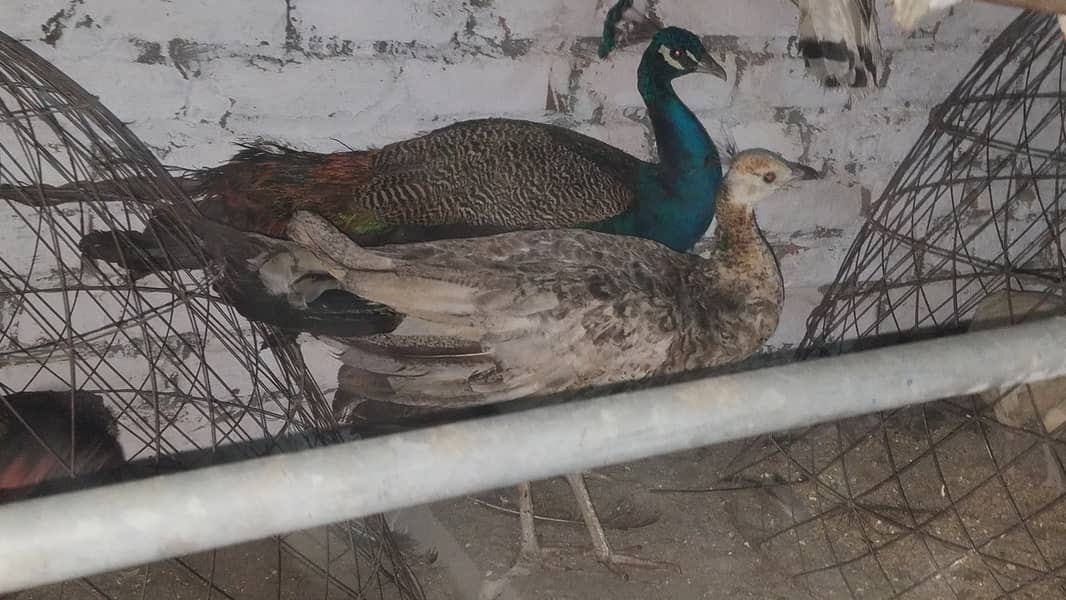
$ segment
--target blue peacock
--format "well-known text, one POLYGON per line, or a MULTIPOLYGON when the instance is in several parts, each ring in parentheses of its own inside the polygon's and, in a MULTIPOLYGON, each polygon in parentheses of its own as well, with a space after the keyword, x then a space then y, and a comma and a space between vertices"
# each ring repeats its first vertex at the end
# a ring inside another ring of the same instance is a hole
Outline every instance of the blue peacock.
MULTIPOLYGON (((551 124, 496 118, 464 121, 377 149, 317 154, 272 144, 248 145, 225 165, 192 173, 184 183, 195 196, 202 216, 237 229, 283 238, 290 216, 303 209, 320 215, 362 246, 472 237, 517 230, 576 227, 653 239, 677 251, 688 251, 703 236, 715 215, 715 198, 723 178, 720 156, 705 128, 673 90, 673 80, 697 71, 726 79, 726 71, 709 54, 698 36, 679 27, 656 28, 638 66, 637 83, 656 136, 660 162, 647 162, 589 136, 551 124)), ((391 331, 402 318, 349 297, 339 298, 326 294, 302 311, 251 288, 255 281, 230 281, 220 282, 224 296, 249 318, 315 334, 352 335, 391 331)), ((89 233, 80 244, 85 257, 124 265, 134 277, 163 268, 203 268, 203 251, 183 246, 169 215, 157 214, 143 231, 106 231, 89 233)))

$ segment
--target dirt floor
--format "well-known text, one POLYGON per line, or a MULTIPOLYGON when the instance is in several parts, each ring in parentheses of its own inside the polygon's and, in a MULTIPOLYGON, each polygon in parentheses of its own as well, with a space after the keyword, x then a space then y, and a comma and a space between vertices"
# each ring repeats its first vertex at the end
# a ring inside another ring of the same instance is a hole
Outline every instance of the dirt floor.
POLYGON ((721 494, 655 493, 661 487, 713 485, 717 474, 702 452, 690 452, 596 471, 605 478, 588 477, 588 484, 614 549, 650 559, 674 563, 677 568, 668 570, 625 569, 625 577, 612 573, 593 559, 589 538, 567 484, 561 479, 534 484, 534 503, 539 516, 567 522, 538 521, 537 528, 542 544, 565 546, 542 569, 501 582, 510 568, 518 548, 519 527, 516 516, 486 507, 488 503, 513 509, 515 502, 514 490, 498 490, 470 500, 434 506, 433 511, 480 568, 484 583, 482 588, 499 590, 499 598, 539 600, 598 599, 781 599, 802 597, 800 592, 741 537, 731 523, 727 498, 721 494))
MULTIPOLYGON (((1066 599, 1066 490, 1045 484, 1047 457, 1033 433, 999 427, 963 402, 901 412, 887 418, 867 417, 767 440, 734 443, 602 469, 587 479, 613 549, 676 565, 676 569, 651 571, 629 567, 621 577, 592 559, 588 537, 567 484, 561 479, 533 484, 541 544, 559 547, 540 568, 512 571, 520 541, 514 489, 496 490, 387 516, 428 599, 564 600, 831 599, 841 598, 921 600, 1007 598, 1066 599)), ((350 531, 333 528, 288 535, 282 543, 264 541, 16 595, 20 600, 62 598, 359 598, 401 598, 388 578, 362 569, 368 560, 354 561, 351 549, 368 547, 350 531)), ((1066 447, 1060 440, 1051 445, 1063 461, 1066 447)))

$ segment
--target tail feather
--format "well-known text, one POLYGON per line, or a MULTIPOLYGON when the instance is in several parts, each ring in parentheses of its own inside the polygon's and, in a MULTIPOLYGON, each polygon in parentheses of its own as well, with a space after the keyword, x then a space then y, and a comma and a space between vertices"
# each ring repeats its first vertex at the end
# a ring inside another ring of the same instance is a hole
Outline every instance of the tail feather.
POLYGON ((872 0, 799 0, 800 15, 798 47, 805 60, 808 71, 827 87, 847 86, 853 88, 879 87, 878 75, 882 61, 876 10, 872 0))
POLYGON ((294 307, 286 297, 268 294, 255 277, 242 277, 228 276, 218 280, 215 286, 225 301, 236 309, 246 319, 272 325, 284 330, 297 331, 313 335, 364 336, 391 332, 403 320, 404 316, 386 307, 340 290, 329 290, 302 308, 294 307))
POLYGON ((391 336, 376 336, 370 340, 347 339, 345 348, 338 358, 344 363, 371 372, 392 377, 416 377, 428 379, 450 380, 455 376, 446 373, 451 369, 468 377, 470 373, 496 367, 490 352, 477 348, 458 347, 452 350, 440 347, 427 347, 402 338, 393 343, 385 342, 391 336))
POLYGON ((326 270, 352 292, 411 317, 438 324, 496 332, 524 331, 536 325, 533 314, 552 308, 558 301, 552 294, 532 295, 522 299, 518 305, 511 290, 486 292, 483 286, 454 281, 450 276, 440 277, 433 267, 417 261, 409 261, 358 245, 323 218, 307 212, 301 212, 294 215, 287 231, 293 241, 315 253, 326 270))
POLYGON ((108 263, 128 270, 135 280, 150 273, 183 269, 201 269, 205 267, 205 259, 195 240, 168 215, 158 214, 150 219, 143 232, 124 230, 93 231, 83 236, 79 243, 79 250, 84 258, 108 263))
POLYGON ((500 401, 500 394, 510 395, 512 389, 530 383, 519 376, 501 376, 497 362, 492 353, 464 340, 416 339, 388 335, 356 340, 332 340, 333 344, 343 347, 340 358, 344 365, 339 374, 340 386, 370 400, 417 406, 467 406, 500 401))
POLYGON ((409 377, 391 377, 343 364, 338 375, 339 385, 333 408, 339 419, 344 419, 345 414, 355 411, 358 405, 368 401, 388 406, 396 406, 426 409, 456 408, 486 404, 484 396, 472 391, 466 377, 468 373, 455 372, 455 377, 446 381, 438 379, 431 385, 424 385, 421 379, 409 377))
POLYGON ((240 145, 242 149, 226 164, 196 172, 193 176, 198 183, 194 194, 204 197, 200 204, 201 212, 208 217, 239 229, 276 237, 283 237, 288 219, 303 206, 324 214, 333 214, 351 202, 354 187, 367 180, 371 175, 375 150, 332 153, 319 153, 296 150, 276 143, 258 142, 240 145))

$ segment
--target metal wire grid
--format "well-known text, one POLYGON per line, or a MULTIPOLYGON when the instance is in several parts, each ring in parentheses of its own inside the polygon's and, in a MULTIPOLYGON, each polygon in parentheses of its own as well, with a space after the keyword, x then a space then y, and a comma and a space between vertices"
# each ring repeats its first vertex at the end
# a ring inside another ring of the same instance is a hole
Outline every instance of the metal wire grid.
MULTIPOLYGON (((0 214, 5 222, 8 252, 0 255, 0 393, 5 395, 24 390, 89 391, 100 394, 117 418, 127 461, 156 462, 161 469, 182 468, 183 453, 264 438, 272 440, 292 431, 318 430, 323 444, 334 438, 327 430, 337 427, 328 404, 295 345, 277 344, 268 353, 260 348, 274 332, 248 323, 212 294, 209 276, 202 271, 162 270, 135 283, 118 271, 105 272, 82 263, 77 242, 92 229, 140 229, 153 211, 194 212, 192 202, 141 142, 96 99, 52 65, 9 36, 0 33, 0 214)), ((163 597, 174 593, 168 573, 187 582, 181 597, 231 598, 260 597, 265 588, 275 597, 304 597, 313 589, 321 597, 380 598, 422 598, 423 592, 380 517, 272 539, 250 547, 260 554, 257 560, 222 560, 218 552, 141 567, 132 587, 117 584, 128 574, 112 574, 28 592, 28 597, 163 597), (242 595, 242 580, 274 581, 251 596, 242 595), (310 582, 312 575, 321 585, 286 588, 293 581, 310 582)), ((278 451, 272 444, 259 444, 251 455, 278 451)), ((9 402, 0 399, 0 410, 13 411, 9 402)), ((56 456, 66 464, 73 464, 73 456, 56 456)))
MULTIPOLYGON (((1059 425, 1048 432, 1037 406, 1025 422, 1005 419, 996 408, 1020 390, 1001 390, 991 398, 967 397, 814 427, 754 443, 728 477, 749 484, 735 495, 737 525, 777 564, 818 598, 1066 598, 1066 487, 1061 484, 1066 446, 1066 427, 1059 425), (755 502, 763 511, 739 510, 755 502)), ((1063 35, 1054 18, 1025 12, 1002 33, 941 105, 873 208, 824 299, 810 317, 799 357, 855 350, 966 330, 976 310, 996 298, 1006 306, 1003 321, 1014 322, 1063 311, 1064 256, 1062 244, 1066 133, 1063 35)), ((1052 382, 1052 391, 1066 397, 1064 382, 1052 382)))

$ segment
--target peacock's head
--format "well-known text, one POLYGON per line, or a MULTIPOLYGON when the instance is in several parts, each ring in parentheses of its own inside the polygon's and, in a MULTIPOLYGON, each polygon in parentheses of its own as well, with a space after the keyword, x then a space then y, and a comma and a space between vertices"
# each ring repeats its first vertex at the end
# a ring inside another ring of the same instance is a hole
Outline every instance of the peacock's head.
POLYGON ((821 177, 818 171, 808 166, 786 160, 775 152, 760 148, 739 151, 731 157, 730 166, 726 179, 731 201, 750 206, 778 190, 787 188, 798 181, 816 179, 821 177))
POLYGON ((642 59, 642 69, 649 69, 650 73, 670 80, 691 73, 697 72, 710 74, 727 81, 726 70, 710 56, 699 37, 690 31, 676 27, 665 27, 655 34, 642 59))
POLYGON ((663 25, 655 15, 647 10, 647 6, 634 6, 634 0, 618 0, 608 12, 604 24, 602 37, 598 52, 600 58, 606 58, 609 53, 615 49, 646 42, 652 39, 656 33, 662 29, 663 25))

